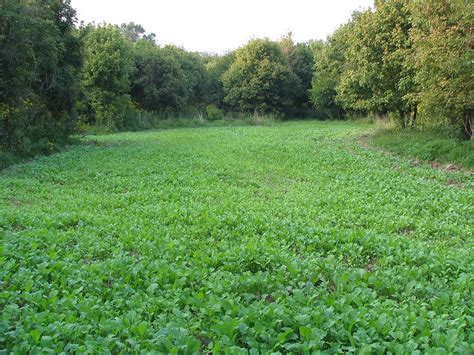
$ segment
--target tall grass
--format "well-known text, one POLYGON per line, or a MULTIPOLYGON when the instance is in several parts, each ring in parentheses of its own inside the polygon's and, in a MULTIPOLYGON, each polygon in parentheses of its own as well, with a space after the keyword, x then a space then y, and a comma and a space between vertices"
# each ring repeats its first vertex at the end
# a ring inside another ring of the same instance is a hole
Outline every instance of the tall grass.
POLYGON ((445 135, 432 129, 418 130, 419 129, 403 130, 391 128, 380 128, 370 139, 374 145, 386 150, 405 156, 416 158, 431 162, 448 163, 452 163, 463 166, 470 169, 474 168, 474 141, 462 141, 445 135))

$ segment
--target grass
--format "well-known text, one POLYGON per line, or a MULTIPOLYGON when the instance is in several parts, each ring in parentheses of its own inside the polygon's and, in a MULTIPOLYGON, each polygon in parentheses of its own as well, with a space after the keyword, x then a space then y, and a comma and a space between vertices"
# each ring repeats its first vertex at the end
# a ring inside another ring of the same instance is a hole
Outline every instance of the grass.
MULTIPOLYGON (((152 117, 143 124, 137 123, 135 127, 130 127, 127 131, 135 131, 167 129, 178 128, 214 127, 228 127, 252 125, 272 125, 276 123, 277 119, 271 116, 264 116, 254 115, 252 116, 244 115, 234 117, 230 116, 222 119, 210 120, 203 118, 192 117, 174 118, 162 118, 152 117)), ((108 128, 97 126, 89 126, 82 126, 80 130, 82 135, 96 135, 109 134, 108 128)))
POLYGON ((27 353, 57 352, 134 353, 151 350, 168 353, 349 352, 370 353, 473 353, 473 315, 473 178, 468 172, 436 170, 425 164, 413 167, 410 160, 381 153, 356 143, 371 126, 352 123, 290 122, 268 126, 227 127, 179 129, 98 136, 95 144, 76 146, 64 152, 12 167, 0 173, 0 348, 0 352, 27 353))
POLYGON ((404 156, 411 157, 433 162, 446 163, 453 163, 470 169, 474 169, 474 141, 461 141, 446 137, 435 132, 414 130, 410 131, 391 130, 382 130, 372 136, 372 143, 381 148, 404 156))
MULTIPOLYGON (((128 127, 127 131, 160 130, 164 129, 185 128, 210 127, 220 127, 255 126, 271 126, 278 122, 277 118, 270 116, 252 115, 254 116, 242 115, 236 115, 216 120, 209 120, 202 118, 160 118, 151 115, 142 123, 137 122, 134 127, 128 127)), ((111 134, 110 130, 106 127, 83 125, 80 126, 76 135, 68 138, 60 144, 50 144, 35 150, 29 154, 21 156, 0 150, 0 171, 10 166, 46 155, 56 153, 69 146, 82 143, 79 139, 89 136, 104 135, 111 134)))

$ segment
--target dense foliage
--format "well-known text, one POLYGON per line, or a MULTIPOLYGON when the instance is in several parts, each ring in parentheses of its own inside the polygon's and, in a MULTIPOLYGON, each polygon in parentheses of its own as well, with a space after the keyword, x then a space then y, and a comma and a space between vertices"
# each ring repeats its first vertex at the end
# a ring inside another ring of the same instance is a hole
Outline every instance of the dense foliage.
POLYGON ((69 0, 0 0, 0 170, 18 157, 54 152, 78 133, 127 131, 191 124, 202 128, 82 137, 61 154, 45 157, 0 171, 0 353, 20 353, 294 353, 474 354, 473 319, 473 175, 448 161, 473 168, 472 139, 474 123, 474 56, 473 51, 474 1, 459 0, 376 0, 373 9, 357 12, 325 41, 293 42, 291 32, 278 40, 254 39, 236 50, 221 55, 191 52, 173 45, 161 45, 157 36, 136 23, 79 25, 69 0), (362 122, 278 122, 274 117, 336 119, 368 115, 394 121, 401 129, 374 133, 362 122), (393 156, 390 152, 419 157, 429 163, 393 156), (428 126, 433 130, 420 132, 411 128, 428 126), (255 127, 237 127, 242 122, 255 127))
POLYGON ((250 112, 269 112, 282 113, 289 109, 293 106, 296 92, 300 83, 296 75, 292 72, 280 47, 277 43, 267 40, 261 40, 257 39, 250 42, 236 52, 236 59, 222 77, 225 95, 224 102, 237 111, 250 112))
POLYGON ((348 116, 373 114, 392 117, 403 128, 418 125, 445 125, 447 132, 457 131, 457 135, 466 139, 472 138, 474 77, 472 35, 474 19, 474 2, 460 0, 401 0, 375 1, 375 8, 354 13, 353 18, 336 31, 325 42, 293 43, 291 32, 277 41, 257 38, 235 51, 220 55, 189 52, 172 45, 160 46, 155 36, 138 24, 76 26, 75 12, 68 0, 2 0, 0 10, 0 167, 7 152, 23 155, 52 151, 74 131, 95 126, 107 131, 147 128, 159 117, 174 117, 185 114, 214 119, 233 113, 262 114, 274 113, 282 117, 344 118, 348 116))
POLYGON ((341 78, 342 73, 346 70, 347 66, 346 54, 348 46, 348 36, 350 36, 353 23, 349 23, 342 26, 337 30, 332 35, 325 44, 315 52, 315 66, 311 89, 311 101, 321 118, 339 118, 344 117, 345 111, 342 107, 341 103, 337 101, 337 91, 341 78))
POLYGON ((354 17, 354 24, 350 28, 350 35, 345 37, 349 41, 346 54, 347 68, 343 72, 338 87, 338 97, 344 107, 364 112, 372 112, 383 114, 390 112, 398 113, 402 128, 406 126, 406 117, 412 110, 405 95, 412 93, 414 74, 406 64, 406 58, 412 49, 409 33, 411 28, 409 11, 405 5, 406 0, 394 0, 386 2, 380 2, 376 12, 369 11, 358 14, 354 17))
POLYGON ((114 130, 119 128, 123 125, 125 113, 130 102, 128 94, 133 67, 130 44, 116 26, 109 26, 92 27, 85 29, 84 42, 84 65, 82 73, 82 82, 84 89, 84 102, 81 103, 85 111, 85 120, 92 123, 114 130))
POLYGON ((201 88, 204 84, 205 72, 205 67, 198 55, 186 52, 179 48, 173 46, 159 47, 149 40, 141 40, 136 43, 134 48, 135 56, 135 69, 131 91, 132 99, 144 110, 159 112, 179 112, 198 104, 201 98, 201 88))
POLYGON ((74 131, 76 114, 74 109, 78 91, 78 70, 81 64, 80 41, 73 34, 75 19, 75 13, 68 1, 54 0, 2 0, 0 10, 0 167, 3 152, 12 152, 18 154, 28 154, 32 151, 47 152, 54 148, 54 142, 62 140, 74 131))
POLYGON ((409 354, 418 353, 473 353, 472 321, 474 276, 472 206, 474 182, 468 172, 435 170, 428 165, 413 166, 410 160, 392 157, 356 144, 360 134, 367 133, 364 125, 340 123, 293 122, 263 127, 185 129, 100 136, 95 144, 71 147, 68 151, 0 172, 0 342, 0 348, 13 353, 136 353, 153 351, 163 353, 336 353, 340 352, 409 354))
POLYGON ((474 52, 472 44, 474 17, 474 2, 461 0, 437 0, 433 1, 413 0, 377 0, 374 9, 355 13, 351 21, 344 25, 331 36, 322 51, 317 52, 311 99, 316 108, 329 111, 328 116, 344 112, 368 113, 394 117, 402 128, 413 127, 419 122, 423 124, 444 124, 449 132, 455 127, 458 136, 467 139, 472 137, 474 95, 474 52))
POLYGON ((460 126, 462 136, 467 139, 472 137, 474 128, 474 47, 473 42, 474 20, 474 2, 459 0, 446 1, 442 0, 427 1, 414 1, 414 17, 415 29, 413 33, 413 41, 417 49, 414 54, 414 66, 416 70, 416 78, 421 88, 419 95, 420 106, 426 111, 431 119, 435 118, 445 120, 454 125, 460 126))
POLYGON ((206 64, 207 76, 204 89, 206 94, 205 96, 205 100, 207 104, 217 107, 222 109, 227 107, 224 102, 225 93, 224 92, 224 88, 222 80, 223 75, 229 68, 235 60, 235 52, 230 52, 222 56, 212 56, 206 64))
POLYGON ((293 104, 287 112, 287 116, 292 117, 303 117, 307 114, 310 105, 309 98, 313 74, 314 72, 314 48, 312 47, 312 43, 299 43, 295 44, 292 39, 292 32, 282 38, 279 43, 290 69, 296 76, 296 85, 292 88, 293 92, 293 104))

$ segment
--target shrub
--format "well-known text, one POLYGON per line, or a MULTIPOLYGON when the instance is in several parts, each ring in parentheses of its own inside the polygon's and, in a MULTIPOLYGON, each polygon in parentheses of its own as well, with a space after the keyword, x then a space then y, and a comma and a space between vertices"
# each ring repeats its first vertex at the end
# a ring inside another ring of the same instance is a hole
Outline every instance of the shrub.
POLYGON ((223 110, 220 109, 214 105, 208 105, 206 108, 207 119, 211 121, 222 119, 223 119, 224 115, 223 110))
POLYGON ((18 161, 18 157, 17 157, 11 153, 7 152, 0 151, 0 170, 1 170, 17 162, 18 161))

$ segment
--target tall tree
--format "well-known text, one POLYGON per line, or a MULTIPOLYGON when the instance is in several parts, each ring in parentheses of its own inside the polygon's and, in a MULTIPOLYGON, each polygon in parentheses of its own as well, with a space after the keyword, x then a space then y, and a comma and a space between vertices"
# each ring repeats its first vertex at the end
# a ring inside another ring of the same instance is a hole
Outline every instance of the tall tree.
POLYGON ((178 85, 173 94, 177 100, 178 105, 176 107, 177 110, 196 108, 202 105, 203 99, 203 93, 206 75, 206 70, 202 58, 198 53, 188 52, 178 46, 166 45, 162 50, 163 55, 170 63, 174 63, 178 65, 179 70, 178 74, 181 78, 177 82, 178 85))
POLYGON ((132 77, 131 94, 131 98, 143 109, 151 111, 157 111, 163 108, 162 88, 169 83, 165 83, 165 65, 163 57, 158 46, 149 41, 139 40, 134 46, 133 50, 134 64, 134 71, 132 77))
POLYGON ((19 0, 3 0, 0 9, 0 149, 23 154, 33 153, 38 150, 48 151, 54 143, 62 140, 73 131, 75 124, 75 104, 78 88, 77 73, 81 65, 80 44, 73 32, 76 19, 76 15, 68 0, 19 0))
POLYGON ((315 50, 315 59, 314 74, 312 80, 311 97, 311 101, 318 114, 325 118, 340 118, 344 116, 345 112, 340 102, 336 101, 337 93, 337 88, 340 82, 342 73, 347 69, 347 61, 346 57, 349 44, 348 44, 353 22, 349 22, 338 29, 329 37, 327 42, 315 50))
POLYGON ((215 56, 209 60, 206 66, 207 75, 204 89, 205 95, 205 100, 207 104, 211 104, 217 107, 221 108, 225 108, 224 99, 225 95, 224 88, 222 80, 223 75, 231 66, 235 59, 235 52, 230 52, 226 54, 221 56, 215 56))
POLYGON ((85 49, 84 54, 83 83, 86 106, 90 107, 89 113, 93 114, 92 122, 111 130, 119 129, 123 123, 125 111, 130 104, 128 93, 130 89, 133 66, 131 44, 116 26, 105 25, 96 27, 88 26, 85 30, 84 41, 85 49))
POLYGON ((298 79, 298 86, 295 88, 294 109, 293 115, 305 115, 309 107, 309 98, 313 73, 314 67, 314 54, 310 44, 306 43, 299 43, 295 44, 292 38, 292 33, 290 32, 280 40, 280 46, 287 60, 289 67, 298 79))
POLYGON ((244 112, 267 112, 284 113, 293 106, 295 95, 295 89, 299 84, 298 79, 289 67, 284 55, 278 43, 263 39, 251 40, 246 46, 237 50, 235 60, 223 77, 223 83, 226 96, 224 100, 232 109, 244 112))
POLYGON ((147 40, 153 42, 157 41, 156 40, 156 36, 154 33, 146 34, 146 32, 144 28, 140 25, 133 22, 128 22, 130 23, 124 23, 120 25, 120 29, 124 36, 132 42, 137 42, 140 40, 147 40))
POLYGON ((416 114, 416 103, 413 99, 416 86, 414 79, 414 69, 406 59, 412 51, 412 44, 409 34, 412 25, 410 20, 411 15, 407 0, 392 0, 388 1, 376 1, 375 11, 366 11, 355 15, 354 24, 351 29, 352 33, 349 38, 347 56, 348 68, 343 72, 338 88, 338 99, 345 108, 361 111, 372 112, 384 114, 390 112, 397 113, 401 126, 405 127, 408 123, 410 113, 416 114))
POLYGON ((460 127, 461 136, 466 139, 472 138, 474 127, 474 52, 473 48, 474 18, 474 2, 461 0, 433 0, 431 1, 413 1, 412 6, 415 25, 412 34, 415 49, 414 62, 417 72, 416 78, 421 87, 419 98, 421 103, 421 109, 431 118, 436 117, 460 127))
POLYGON ((178 59, 167 50, 162 49, 150 41, 140 40, 134 45, 134 57, 135 69, 132 82, 131 93, 132 99, 142 108, 149 111, 162 112, 176 112, 184 109, 188 103, 189 99, 185 73, 178 59))

